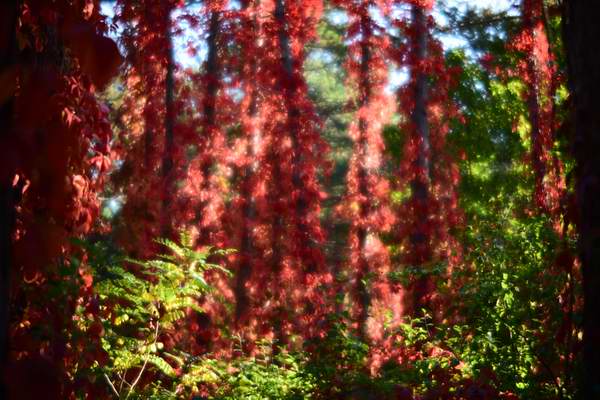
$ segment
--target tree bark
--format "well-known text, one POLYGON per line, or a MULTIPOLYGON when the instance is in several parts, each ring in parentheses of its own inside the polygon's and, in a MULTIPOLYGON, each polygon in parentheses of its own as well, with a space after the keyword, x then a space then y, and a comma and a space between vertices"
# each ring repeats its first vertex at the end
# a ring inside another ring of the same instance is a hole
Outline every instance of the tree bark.
MULTIPOLYGON (((12 182, 14 175, 12 168, 3 166, 4 171, 0 171, 0 398, 6 398, 4 375, 9 356, 10 297, 10 274, 12 266, 12 239, 15 225, 17 197, 18 193, 12 182)), ((0 6, 0 75, 9 73, 17 61, 16 32, 19 4, 17 0, 3 2, 0 6)), ((11 93, 7 99, 0 99, 0 143, 5 142, 13 133, 13 119, 14 97, 11 93)), ((4 151, 10 151, 10 149, 3 148, 4 151)))
MULTIPOLYGON (((369 263, 366 257, 368 233, 366 226, 359 226, 357 233, 360 250, 358 269, 356 277, 356 295, 360 309, 358 318, 359 328, 359 334, 363 340, 367 340, 367 323, 371 301, 369 286, 367 282, 367 276, 370 269, 369 263)), ((371 61, 371 54, 370 41, 372 34, 372 30, 368 15, 368 11, 365 10, 361 17, 361 25, 362 41, 361 48, 360 89, 359 108, 363 108, 368 106, 371 99, 371 83, 369 74, 371 61)), ((358 126, 360 135, 359 142, 360 149, 359 172, 359 189, 360 195, 363 200, 360 205, 360 211, 361 219, 364 223, 370 213, 370 204, 369 200, 364 200, 369 198, 368 185, 367 157, 369 152, 367 135, 369 130, 369 120, 363 115, 361 115, 358 126)))
MULTIPOLYGON (((287 24, 285 4, 285 0, 276 0, 274 14, 275 19, 279 25, 278 36, 283 74, 280 84, 285 92, 285 99, 287 111, 287 126, 292 143, 293 171, 292 181, 295 189, 299 189, 300 182, 299 171, 298 142, 297 133, 293 129, 299 113, 293 103, 294 90, 290 86, 294 76, 293 64, 289 34, 287 30, 287 24)), ((278 291, 278 300, 279 306, 275 323, 275 332, 278 344, 283 347, 289 343, 284 326, 288 319, 288 311, 284 304, 286 295, 278 291)), ((278 214, 274 223, 273 230, 273 262, 276 273, 280 276, 282 256, 280 249, 285 229, 283 217, 278 214)), ((298 217, 303 212, 304 204, 300 190, 296 204, 296 213, 298 217)), ((273 177, 276 185, 280 182, 280 165, 274 165, 273 177)), ((279 189, 273 192, 283 194, 283 190, 279 189)), ((278 285, 281 285, 281 280, 278 275, 278 285)), ((273 154, 273 159, 277 160, 277 154, 273 154)), ((279 348, 275 347, 274 351, 278 352, 279 348)), ((302 226, 297 228, 302 230, 302 226)))
MULTIPOLYGON (((297 85, 295 77, 294 64, 287 25, 286 13, 284 0, 276 0, 275 18, 279 25, 279 44, 281 55, 281 60, 283 67, 285 82, 281 82, 285 93, 285 97, 287 112, 287 126, 290 132, 290 137, 292 142, 293 154, 293 170, 292 181, 294 188, 298 193, 295 203, 295 208, 297 224, 296 228, 302 237, 305 243, 311 243, 311 239, 309 236, 309 229, 302 220, 307 211, 307 201, 305 197, 301 175, 301 169, 303 160, 300 147, 299 134, 300 125, 298 120, 300 116, 300 112, 295 102, 297 85)), ((314 270, 314 266, 308 265, 308 271, 314 270)))
POLYGON ((576 194, 580 211, 579 230, 579 252, 582 265, 584 298, 583 321, 583 382, 581 399, 600 399, 600 374, 598 370, 600 363, 600 172, 600 42, 600 8, 595 0, 571 0, 564 3, 564 39, 568 63, 569 82, 572 99, 574 118, 574 136, 573 149, 577 164, 576 194))
MULTIPOLYGON (((245 286, 252 274, 252 261, 254 249, 250 223, 256 213, 253 195, 253 186, 257 165, 257 155, 256 143, 259 139, 259 134, 255 122, 258 115, 257 92, 254 81, 257 71, 257 63, 253 55, 248 52, 241 55, 249 67, 249 72, 244 71, 244 64, 240 72, 245 81, 245 94, 249 102, 246 110, 247 118, 252 122, 246 128, 246 133, 247 138, 246 151, 250 158, 244 167, 240 193, 243 203, 241 227, 240 260, 235 281, 235 297, 236 301, 235 312, 235 322, 238 327, 246 316, 250 305, 250 300, 245 286)), ((253 41, 252 46, 247 51, 256 47, 255 36, 258 32, 258 22, 255 15, 244 20, 245 29, 252 33, 253 41)), ((241 9, 247 13, 252 6, 252 0, 244 0, 241 9)))
MULTIPOLYGON (((418 150, 413 167, 422 173, 416 174, 416 178, 411 181, 411 195, 413 204, 419 204, 416 227, 409 237, 413 252, 419 256, 414 259, 416 266, 421 266, 429 261, 429 243, 430 239, 425 231, 428 217, 427 206, 430 194, 430 147, 429 128, 427 111, 428 91, 427 76, 422 70, 422 65, 427 57, 427 15, 421 6, 415 5, 412 8, 412 41, 411 55, 414 78, 414 108, 410 117, 419 143, 418 150)), ((418 278, 413 287, 413 311, 417 314, 421 308, 427 309, 426 298, 431 279, 425 274, 418 278)))
MULTIPOLYGON (((218 51, 218 38, 220 26, 220 16, 218 11, 211 11, 207 42, 208 50, 205 75, 208 81, 206 86, 203 107, 204 114, 202 123, 203 129, 203 147, 201 150, 203 159, 201 167, 202 179, 202 192, 205 194, 210 191, 211 186, 212 174, 211 170, 215 164, 215 158, 212 154, 214 149, 210 148, 214 141, 217 130, 216 123, 216 98, 220 84, 220 77, 218 51)), ((213 232, 210 226, 200 231, 199 243, 203 245, 212 244, 211 235, 213 232)), ((201 217, 209 203, 210 198, 202 202, 199 212, 201 217)))
POLYGON ((173 200, 174 179, 173 172, 174 163, 173 159, 174 145, 174 121, 175 117, 174 102, 174 93, 175 89, 174 74, 175 67, 171 23, 171 10, 167 4, 165 11, 165 17, 166 21, 165 25, 166 59, 165 92, 165 118, 164 122, 165 132, 165 143, 162 164, 162 173, 164 186, 162 210, 161 236, 170 238, 173 234, 170 219, 169 208, 173 200))

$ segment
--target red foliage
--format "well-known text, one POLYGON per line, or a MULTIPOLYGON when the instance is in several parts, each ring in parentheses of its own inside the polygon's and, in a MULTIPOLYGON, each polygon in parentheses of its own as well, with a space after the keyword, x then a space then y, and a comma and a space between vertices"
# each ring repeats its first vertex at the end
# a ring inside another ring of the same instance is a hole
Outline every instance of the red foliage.
POLYGON ((238 320, 249 327, 250 336, 256 338, 256 334, 274 335, 284 343, 292 333, 308 336, 318 333, 320 329, 315 323, 325 311, 324 287, 329 279, 321 252, 324 236, 319 220, 320 202, 323 197, 316 175, 326 167, 323 156, 327 149, 318 132, 320 125, 313 106, 308 98, 307 87, 302 74, 305 44, 314 37, 315 28, 322 6, 319 1, 304 3, 277 0, 262 2, 258 5, 244 4, 245 23, 241 26, 248 38, 241 43, 244 52, 255 52, 250 57, 245 53, 242 59, 240 83, 244 91, 242 123, 245 138, 239 142, 241 159, 237 161, 245 176, 242 180, 237 204, 251 206, 251 213, 247 208, 235 237, 238 242, 247 241, 247 246, 239 256, 240 260, 252 261, 245 264, 245 278, 237 284, 238 302, 244 302, 238 310, 238 320))
POLYGON ((510 47, 520 52, 524 53, 525 57, 518 63, 518 72, 523 78, 528 87, 526 98, 531 126, 531 151, 530 155, 535 177, 535 201, 540 210, 552 216, 556 231, 560 231, 560 224, 561 202, 564 197, 566 188, 563 165, 556 155, 552 153, 555 139, 555 132, 557 127, 554 103, 554 97, 561 78, 558 73, 554 56, 551 51, 543 20, 543 0, 523 0, 523 28, 510 47))
POLYGON ((178 127, 173 127, 175 116, 166 114, 167 90, 175 91, 175 83, 167 87, 168 68, 173 69, 171 34, 172 29, 171 18, 174 2, 157 0, 153 2, 124 2, 119 5, 117 19, 128 26, 135 23, 136 28, 128 30, 123 36, 122 41, 127 53, 129 67, 123 77, 125 91, 120 119, 128 131, 120 132, 123 139, 116 150, 124 162, 115 179, 116 186, 122 189, 125 202, 122 210, 123 224, 117 231, 123 245, 134 257, 149 257, 155 249, 154 239, 169 231, 177 221, 165 221, 164 215, 170 214, 172 204, 165 206, 173 189, 172 184, 180 171, 183 154, 175 154, 167 149, 167 129, 175 141, 181 141, 178 127), (170 162, 170 168, 164 166, 170 162))
MULTIPOLYGON (((340 207, 341 214, 350 222, 349 245, 350 249, 348 265, 354 301, 350 308, 363 337, 381 337, 386 310, 390 304, 399 305, 399 301, 391 298, 387 276, 390 271, 390 261, 387 248, 381 241, 381 234, 390 231, 395 219, 389 204, 389 183, 382 173, 384 162, 384 142, 381 134, 384 124, 389 121, 394 108, 391 99, 386 93, 387 71, 386 57, 389 44, 385 32, 373 19, 369 1, 339 2, 346 10, 349 16, 347 39, 351 42, 346 68, 349 76, 349 85, 357 91, 357 98, 352 101, 357 107, 355 119, 350 126, 349 135, 355 143, 347 177, 347 193, 340 207)), ((384 13, 390 4, 381 1, 378 8, 384 13)))
POLYGON ((548 216, 555 232, 561 240, 551 270, 539 277, 542 280, 551 280, 561 275, 566 279, 558 300, 564 314, 560 322, 554 321, 552 315, 544 315, 544 321, 550 334, 539 334, 542 339, 558 348, 560 361, 553 368, 568 371, 564 374, 568 377, 577 353, 573 319, 575 312, 582 307, 575 299, 576 282, 581 280, 580 262, 568 246, 575 232, 568 229, 576 221, 572 209, 569 205, 574 195, 568 192, 563 163, 556 153, 554 148, 559 122, 556 112, 555 99, 556 91, 563 79, 558 68, 549 42, 545 24, 544 3, 540 0, 524 0, 522 4, 522 28, 510 48, 522 53, 524 57, 517 65, 517 70, 527 86, 525 98, 529 114, 531 146, 529 161, 533 169, 535 181, 534 202, 540 212, 548 216))
POLYGON ((34 390, 44 390, 43 398, 68 398, 73 389, 70 377, 65 375, 67 369, 77 361, 82 369, 90 366, 78 356, 84 348, 91 355, 100 350, 98 341, 85 340, 72 318, 76 307, 92 301, 86 273, 69 260, 69 256, 76 254, 68 239, 90 232, 99 210, 98 195, 111 162, 109 142, 112 134, 107 118, 107 109, 96 100, 95 89, 104 87, 120 65, 120 56, 114 43, 103 35, 106 28, 103 19, 98 12, 99 2, 67 1, 46 2, 26 1, 21 3, 17 35, 20 43, 15 91, 10 95, 14 111, 9 125, 12 129, 1 136, 0 149, 10 149, 0 161, 1 182, 12 182, 12 191, 17 192, 15 229, 12 236, 10 356, 13 363, 14 380, 9 381, 9 390, 19 398, 33 398, 34 392, 20 393, 32 387, 22 382, 20 374, 25 367, 29 373, 39 374, 41 384, 34 390), (90 67, 89 62, 103 58, 106 68, 102 72, 90 67), (56 287, 61 284, 73 289, 56 296, 56 287), (87 42, 85 48, 73 34, 80 30, 82 40, 87 42), (52 368, 52 373, 40 371, 52 368))
POLYGON ((405 371, 409 371, 415 369, 419 363, 425 360, 456 360, 455 365, 445 367, 435 366, 428 373, 428 378, 437 383, 419 395, 413 393, 413 388, 399 385, 394 390, 395 398, 405 400, 435 400, 439 399, 450 400, 515 400, 519 398, 514 394, 509 392, 499 392, 499 381, 494 371, 483 367, 476 378, 464 378, 465 364, 459 361, 451 351, 434 345, 408 345, 401 336, 395 334, 388 337, 382 342, 383 346, 373 347, 370 357, 371 372, 376 375, 385 363, 388 367, 394 365, 405 371))
MULTIPOLYGON (((195 136, 190 137, 189 143, 195 148, 194 157, 186 167, 182 188, 177 202, 179 209, 173 212, 181 213, 180 226, 192 231, 196 236, 197 247, 214 246, 221 249, 231 247, 231 240, 226 233, 226 205, 225 198, 230 195, 229 183, 232 158, 227 143, 226 132, 238 116, 231 98, 228 94, 231 85, 225 82, 225 76, 228 72, 231 60, 227 52, 222 50, 231 44, 232 14, 228 7, 228 1, 214 0, 205 3, 196 22, 206 34, 207 56, 200 73, 191 76, 193 84, 190 101, 200 107, 191 113, 194 117, 186 122, 195 136)), ((197 351, 229 352, 232 344, 223 340, 221 333, 226 330, 231 321, 230 315, 222 304, 224 299, 229 302, 234 299, 229 280, 219 272, 210 272, 207 280, 216 288, 219 298, 207 297, 202 305, 207 314, 190 315, 189 335, 198 343, 197 351), (192 321, 201 321, 197 325, 192 321)))
MULTIPOLYGON (((199 14, 183 13, 175 20, 174 11, 179 2, 158 0, 154 2, 123 2, 119 7, 118 19, 134 29, 127 30, 122 40, 128 51, 130 66, 124 78, 127 91, 121 111, 123 125, 131 129, 124 133, 120 152, 125 162, 116 175, 115 183, 123 190, 125 201, 122 213, 122 225, 118 227, 118 235, 126 249, 136 257, 149 257, 157 250, 153 240, 158 237, 175 236, 178 230, 185 229, 194 233, 198 247, 214 246, 225 248, 229 246, 223 227, 225 205, 223 200, 227 191, 228 153, 225 143, 225 129, 231 117, 229 113, 232 109, 222 78, 226 61, 218 49, 226 47, 228 38, 226 1, 211 1, 204 5, 199 14), (204 24, 203 29, 209 32, 208 41, 209 53, 202 72, 197 74, 179 70, 173 58, 173 42, 178 30, 179 20, 195 26, 204 24)), ((207 314, 200 317, 190 310, 188 323, 178 339, 186 349, 195 354, 213 348, 219 335, 218 324, 226 314, 218 302, 208 298, 203 305, 207 314), (201 332, 209 332, 213 339, 200 343, 195 339, 201 332), (198 318, 208 317, 207 323, 201 326, 193 322, 198 318)), ((208 279, 221 295, 231 298, 228 282, 216 272, 208 279)))
POLYGON ((193 78, 197 92, 192 96, 199 106, 200 116, 196 124, 199 130, 199 136, 194 142, 198 152, 188 167, 183 196, 189 198, 188 211, 196 216, 190 220, 197 230, 199 245, 206 246, 210 245, 222 248, 228 245, 223 225, 225 209, 224 198, 228 191, 228 170, 229 152, 226 145, 225 128, 228 124, 233 108, 230 97, 225 94, 226 85, 223 80, 228 61, 219 49, 227 47, 229 37, 229 15, 226 9, 227 1, 215 0, 206 3, 202 11, 203 28, 207 35, 208 54, 201 73, 193 78))
MULTIPOLYGON (((400 166, 399 176, 402 190, 409 193, 409 199, 402 204, 398 212, 399 225, 398 229, 404 265, 422 268, 430 268, 437 263, 448 263, 449 269, 458 264, 461 256, 461 248, 451 232, 461 223, 462 213, 458 204, 457 190, 459 179, 459 169, 445 143, 450 121, 458 116, 457 109, 448 95, 455 73, 445 65, 441 44, 429 34, 433 21, 425 9, 432 5, 429 1, 424 8, 419 8, 419 4, 413 4, 412 22, 399 21, 398 26, 409 39, 408 49, 399 49, 396 55, 401 65, 407 66, 410 71, 409 82, 399 92, 400 111, 406 116, 401 128, 405 135, 404 157, 400 166)), ((440 308, 433 305, 439 304, 432 280, 426 277, 417 280, 411 288, 412 298, 407 300, 406 307, 413 313, 424 307, 432 311, 440 308)))
POLYGON ((240 112, 238 116, 240 123, 241 135, 233 141, 231 159, 234 172, 233 189, 235 196, 232 201, 230 218, 227 224, 231 239, 231 245, 238 250, 231 261, 236 275, 232 284, 235 296, 235 326, 245 338, 250 350, 258 337, 269 333, 268 323, 256 315, 264 308, 264 286, 270 279, 267 266, 267 239, 268 222, 258 208, 265 203, 267 194, 265 184, 269 178, 268 171, 261 163, 265 156, 265 142, 263 128, 265 115, 259 111, 262 104, 261 85, 256 79, 260 65, 258 61, 263 58, 264 47, 258 42, 262 31, 263 20, 259 15, 260 9, 256 3, 250 0, 241 2, 242 8, 237 16, 238 27, 234 32, 234 40, 240 47, 240 57, 232 61, 232 68, 236 73, 236 85, 243 91, 243 97, 239 105, 240 112))

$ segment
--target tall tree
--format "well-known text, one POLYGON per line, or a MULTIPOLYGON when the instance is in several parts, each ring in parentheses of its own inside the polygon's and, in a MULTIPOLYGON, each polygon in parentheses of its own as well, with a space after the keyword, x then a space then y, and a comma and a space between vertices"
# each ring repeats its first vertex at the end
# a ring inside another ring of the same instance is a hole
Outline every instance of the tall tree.
MULTIPOLYGON (((557 145, 560 117, 557 112, 560 97, 557 92, 565 74, 561 71, 555 51, 560 43, 550 43, 551 23, 546 6, 542 0, 524 0, 521 5, 522 17, 522 27, 509 48, 517 50, 522 57, 517 60, 517 69, 526 86, 524 99, 528 114, 530 146, 528 161, 533 171, 535 185, 533 193, 534 202, 538 213, 547 217, 551 226, 559 241, 556 246, 553 267, 541 273, 540 280, 550 282, 558 276, 562 278, 563 288, 556 301, 557 307, 547 307, 548 314, 543 319, 550 334, 545 338, 548 348, 556 349, 557 355, 551 355, 561 360, 551 372, 567 382, 557 385, 562 397, 565 386, 569 385, 573 375, 571 367, 577 352, 574 343, 575 292, 578 287, 579 264, 571 245, 574 240, 575 231, 571 229, 573 222, 572 192, 567 189, 565 168, 563 161, 564 156, 557 145), (562 309, 563 314, 560 319, 550 313, 557 308, 562 309), (558 328, 558 335, 553 334, 558 328)), ((543 356, 549 358, 549 354, 543 356)))
MULTIPOLYGON (((0 372, 1 376, 5 376, 9 352, 10 279, 13 266, 12 259, 12 239, 15 225, 17 197, 21 189, 13 184, 14 174, 10 170, 3 168, 0 177, 0 372)), ((15 134, 13 130, 14 94, 16 80, 17 46, 16 36, 17 32, 17 21, 19 13, 19 1, 6 1, 0 7, 0 30, 0 74, 3 83, 8 89, 0 98, 0 144, 7 141, 15 134)), ((7 396, 4 384, 4 378, 0 383, 0 397, 4 398, 7 396)))
POLYGON ((367 324, 373 300, 386 302, 384 295, 387 291, 386 273, 389 272, 390 263, 388 251, 381 241, 380 235, 391 229, 394 217, 389 206, 389 183, 382 173, 384 157, 384 145, 381 133, 383 126, 391 116, 392 104, 385 91, 387 80, 387 68, 385 57, 388 45, 382 28, 377 25, 372 16, 376 11, 386 13, 389 5, 384 3, 381 8, 369 1, 341 2, 349 16, 347 39, 353 42, 349 48, 347 67, 350 85, 357 92, 354 101, 357 109, 355 120, 350 126, 349 134, 355 143, 347 177, 348 192, 344 201, 344 213, 350 222, 349 244, 350 250, 348 267, 353 278, 353 294, 355 302, 351 308, 358 325, 360 335, 364 340, 369 337, 367 324))
POLYGON ((173 237, 170 207, 174 199, 173 193, 175 190, 175 175, 173 170, 174 164, 173 155, 175 151, 175 134, 174 130, 175 120, 175 106, 174 102, 175 92, 175 65, 173 44, 172 11, 168 4, 168 0, 164 0, 166 5, 163 17, 165 21, 163 25, 165 30, 164 34, 165 40, 165 99, 164 126, 165 136, 161 172, 163 181, 162 200, 162 206, 160 220, 161 237, 173 237))
MULTIPOLYGON (((115 43, 104 35, 106 26, 97 9, 97 3, 67 2, 40 3, 24 1, 4 4, 2 10, 2 70, 3 92, 0 112, 3 124, 0 143, 3 153, 0 178, 2 207, 2 276, 7 279, 10 270, 10 281, 2 279, 2 357, 3 380, 9 385, 8 397, 17 398, 38 394, 49 398, 60 398, 71 393, 73 383, 65 371, 76 355, 66 341, 73 340, 73 346, 86 346, 80 338, 75 340, 73 315, 78 301, 84 305, 90 300, 89 275, 85 269, 79 269, 68 259, 73 248, 68 239, 72 237, 80 237, 92 228, 99 209, 98 193, 110 164, 109 158, 111 133, 105 110, 95 97, 96 91, 103 88, 115 73, 120 63, 120 57, 115 43), (27 386, 27 369, 40 383, 39 387, 27 386), (59 284, 72 285, 69 293, 53 294, 59 284), (106 68, 101 70, 98 66, 102 59, 106 68), (8 358, 11 362, 10 368, 5 369, 8 358), (15 38, 20 37, 18 47, 15 38)), ((81 360, 85 369, 87 360, 81 360)))
POLYGON ((321 1, 303 2, 277 0, 262 4, 269 15, 264 22, 265 58, 261 60, 261 79, 264 83, 265 97, 261 110, 265 118, 264 132, 266 149, 263 162, 270 175, 267 184, 267 207, 261 210, 269 221, 270 239, 270 268, 274 277, 270 289, 272 296, 273 311, 276 315, 278 338, 285 343, 290 334, 303 332, 310 336, 310 331, 318 329, 314 322, 324 309, 323 287, 328 277, 321 248, 325 237, 319 219, 322 194, 317 174, 325 168, 324 157, 326 146, 319 134, 319 123, 313 105, 308 97, 308 89, 302 73, 305 45, 314 38, 316 25, 322 9, 321 1))
POLYGON ((411 298, 407 300, 407 310, 413 314, 418 314, 422 308, 431 313, 436 296, 431 270, 436 264, 443 263, 453 267, 460 257, 460 247, 451 232, 461 220, 461 213, 458 205, 457 190, 459 171, 446 145, 446 137, 451 119, 456 117, 457 111, 448 96, 453 74, 445 65, 440 43, 431 37, 431 26, 433 22, 430 16, 434 1, 409 1, 411 8, 410 24, 399 23, 409 41, 407 50, 401 54, 401 64, 409 67, 409 83, 399 92, 400 110, 407 117, 402 127, 405 134, 404 156, 400 169, 401 183, 409 193, 409 199, 400 206, 399 231, 405 251, 402 262, 407 266, 420 269, 419 277, 415 279, 410 288, 411 298))
POLYGON ((182 156, 177 152, 175 115, 176 99, 175 65, 173 51, 173 29, 171 15, 176 5, 170 0, 157 0, 153 2, 117 2, 117 21, 123 21, 124 33, 121 40, 128 53, 129 64, 123 79, 126 90, 121 111, 121 119, 127 127, 120 135, 119 149, 122 154, 123 164, 115 176, 115 185, 123 191, 124 202, 118 234, 124 244, 133 255, 143 257, 150 255, 155 248, 153 240, 162 235, 170 235, 178 221, 174 217, 175 183, 181 170, 182 156), (159 192, 159 202, 152 199, 159 192))
POLYGON ((557 61, 551 50, 544 22, 545 8, 542 0, 524 0, 522 4, 523 28, 515 40, 513 46, 525 55, 519 62, 519 69, 528 87, 526 100, 531 128, 531 150, 530 155, 535 177, 535 201, 540 210, 554 217, 556 229, 560 229, 560 205, 565 189, 562 163, 553 151, 555 136, 556 120, 554 102, 558 81, 557 61))
POLYGON ((258 70, 258 59, 261 49, 259 43, 260 29, 258 11, 258 0, 244 0, 242 4, 239 29, 236 33, 236 41, 239 45, 240 63, 237 67, 238 75, 244 94, 241 106, 240 122, 242 133, 240 140, 233 146, 236 150, 236 166, 239 172, 237 182, 237 196, 234 200, 235 207, 231 223, 234 239, 233 244, 238 250, 234 288, 235 294, 235 322, 242 332, 250 330, 250 335, 255 334, 257 321, 252 312, 254 298, 261 281, 265 282, 265 266, 261 254, 263 250, 258 245, 260 239, 257 235, 260 220, 257 214, 257 203, 260 198, 260 181, 265 179, 264 171, 259 164, 262 154, 261 122, 259 118, 260 96, 260 87, 255 80, 258 70))
POLYGON ((224 90, 224 57, 226 43, 223 39, 227 31, 225 16, 227 1, 215 0, 206 3, 203 10, 207 19, 205 29, 207 36, 206 42, 207 50, 207 57, 200 73, 198 91, 201 106, 200 135, 198 143, 198 153, 195 160, 190 165, 188 173, 197 183, 196 213, 198 221, 198 244, 225 246, 225 240, 223 230, 224 207, 223 198, 224 186, 218 183, 224 178, 219 174, 227 159, 223 126, 224 90))
MULTIPOLYGON (((414 130, 413 134, 416 145, 416 154, 413 162, 414 174, 410 182, 411 192, 411 199, 415 213, 415 223, 409 237, 412 257, 410 261, 412 265, 421 266, 431 261, 431 229, 429 204, 431 172, 430 137, 427 106, 428 96, 428 82, 423 66, 426 62, 428 41, 427 15, 423 5, 413 4, 411 9, 412 17, 411 48, 410 53, 411 81, 413 93, 414 108, 411 110, 410 117, 414 130)), ((416 313, 422 308, 430 308, 426 297, 430 295, 432 290, 430 277, 425 274, 416 280, 413 296, 413 306, 416 313)))
POLYGON ((583 377, 582 398, 589 399, 600 397, 600 376, 597 372, 597 367, 600 363, 600 293, 600 217, 600 158, 597 153, 600 148, 600 77, 600 41, 591 39, 600 37, 600 26, 597 22, 600 18, 600 10, 594 1, 583 1, 565 1, 563 18, 564 28, 564 38, 568 63, 569 82, 572 99, 574 127, 573 146, 574 155, 577 163, 576 170, 577 177, 576 194, 580 212, 578 221, 579 239, 579 252, 582 265, 584 298, 583 317, 583 377))

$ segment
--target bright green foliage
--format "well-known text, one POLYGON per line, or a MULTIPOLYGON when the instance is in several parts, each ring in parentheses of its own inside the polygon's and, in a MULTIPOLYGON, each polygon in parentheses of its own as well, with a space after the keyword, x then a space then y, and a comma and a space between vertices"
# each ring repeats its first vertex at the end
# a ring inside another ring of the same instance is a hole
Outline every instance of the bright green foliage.
POLYGON ((319 384, 323 396, 334 398, 356 389, 370 385, 367 366, 369 347, 357 337, 353 335, 344 321, 350 319, 345 314, 345 318, 331 317, 330 328, 325 338, 308 345, 312 348, 310 361, 306 368, 307 373, 315 376, 319 384))
POLYGON ((208 256, 224 255, 226 251, 196 251, 192 249, 192 239, 187 235, 182 233, 180 244, 163 238, 156 241, 169 251, 147 261, 122 259, 113 255, 107 257, 106 249, 99 246, 90 246, 91 262, 94 272, 95 288, 100 304, 100 311, 104 316, 102 345, 110 358, 106 365, 98 365, 98 371, 108 383, 114 395, 123 398, 142 396, 146 389, 142 383, 146 375, 152 376, 156 386, 161 386, 160 380, 178 383, 175 390, 192 389, 198 378, 198 370, 188 369, 192 361, 188 355, 174 346, 167 348, 161 340, 163 332, 173 332, 189 310, 203 312, 198 300, 213 290, 203 276, 207 270, 217 270, 229 274, 227 270, 216 264, 208 262, 208 256), (195 380, 185 374, 196 375, 195 380))
MULTIPOLYGON (((460 286, 456 310, 460 323, 453 326, 439 327, 446 337, 445 343, 454 350, 474 376, 494 374, 500 390, 513 392, 526 399, 571 398, 565 387, 573 380, 573 370, 560 360, 569 357, 570 350, 555 338, 565 317, 564 298, 562 305, 559 299, 564 288, 573 284, 573 275, 552 266, 563 245, 574 249, 574 240, 562 242, 552 227, 549 218, 538 214, 533 205, 533 174, 526 160, 526 153, 529 148, 529 124, 523 96, 524 84, 516 78, 504 79, 490 76, 479 63, 470 62, 461 51, 449 54, 449 62, 463 67, 454 98, 461 105, 467 123, 455 126, 451 135, 454 146, 463 151, 461 194, 461 205, 466 215, 466 224, 462 240, 465 246, 464 268, 454 271, 453 281, 460 286)), ((504 50, 498 50, 498 59, 505 59, 504 50)), ((567 169, 572 164, 565 158, 567 169)))
POLYGON ((311 344, 312 349, 305 367, 305 373, 317 380, 315 398, 324 399, 338 398, 365 399, 396 399, 399 393, 410 388, 416 394, 425 394, 441 388, 448 394, 456 394, 464 382, 472 376, 469 371, 459 368, 460 361, 457 355, 452 352, 444 342, 446 331, 433 331, 431 321, 428 317, 411 319, 408 318, 390 333, 391 353, 384 355, 371 345, 350 334, 342 319, 331 321, 331 329, 323 340, 311 344), (374 364, 379 366, 373 369, 374 364))
POLYGON ((479 226, 476 233, 472 228, 468 233, 476 244, 469 258, 473 265, 473 269, 462 274, 469 281, 461 289, 461 297, 465 299, 461 313, 465 318, 465 325, 451 327, 457 334, 448 340, 451 345, 459 349, 461 358, 476 375, 485 369, 494 371, 502 389, 517 392, 524 398, 547 398, 557 395, 563 389, 556 377, 563 382, 572 378, 564 375, 573 373, 561 369, 559 359, 564 350, 554 338, 563 314, 556 295, 565 284, 566 274, 553 274, 548 271, 548 264, 553 257, 557 238, 543 219, 523 221, 507 219, 505 223, 499 223, 487 228, 479 226), (548 321, 558 321, 554 326, 548 325, 548 321), (546 382, 556 382, 553 386, 546 382))
POLYGON ((217 382, 214 398, 226 400, 246 399, 247 400, 278 399, 297 400, 314 398, 313 393, 316 386, 315 378, 303 372, 306 358, 304 354, 292 354, 282 351, 275 355, 271 354, 272 344, 265 342, 259 355, 255 357, 235 359, 228 363, 212 361, 215 370, 221 379, 217 382))
POLYGON ((179 399, 194 394, 203 393, 212 399, 229 400, 261 400, 265 399, 282 400, 298 400, 315 398, 317 391, 316 378, 304 372, 307 359, 305 354, 300 353, 292 354, 282 350, 277 354, 272 354, 273 344, 264 341, 260 347, 261 351, 255 357, 245 357, 228 360, 210 358, 209 356, 195 359, 193 364, 189 364, 186 368, 186 373, 178 377, 170 386, 164 382, 156 381, 145 391, 143 398, 154 399, 179 399))

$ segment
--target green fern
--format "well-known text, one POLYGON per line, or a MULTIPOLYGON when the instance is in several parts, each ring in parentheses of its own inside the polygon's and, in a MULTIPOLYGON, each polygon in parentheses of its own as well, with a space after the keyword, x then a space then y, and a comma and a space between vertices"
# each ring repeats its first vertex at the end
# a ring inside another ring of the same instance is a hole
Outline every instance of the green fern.
MULTIPOLYGON (((107 365, 97 366, 97 372, 105 378, 116 398, 168 398, 166 387, 139 387, 140 376, 151 371, 156 377, 164 376, 169 381, 176 377, 176 368, 188 368, 190 357, 183 352, 172 349, 167 353, 159 341, 160 333, 164 330, 172 329, 185 318, 187 309, 203 312, 198 300, 214 290, 203 276, 206 271, 217 270, 229 276, 229 271, 217 264, 208 262, 209 258, 227 254, 231 251, 208 249, 200 252, 192 248, 193 240, 189 234, 183 232, 178 243, 168 239, 155 239, 167 251, 150 260, 138 260, 125 257, 116 257, 113 251, 95 244, 86 245, 94 273, 94 286, 107 316, 104 326, 103 346, 110 360, 107 365), (129 270, 128 265, 135 265, 135 270, 129 270)), ((186 382, 196 382, 189 370, 185 378, 186 382)))

